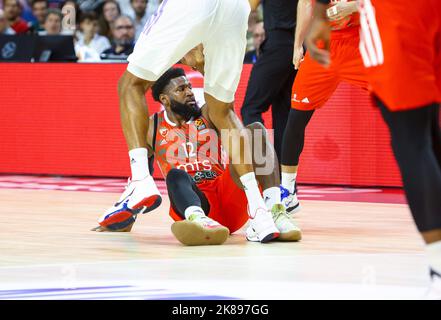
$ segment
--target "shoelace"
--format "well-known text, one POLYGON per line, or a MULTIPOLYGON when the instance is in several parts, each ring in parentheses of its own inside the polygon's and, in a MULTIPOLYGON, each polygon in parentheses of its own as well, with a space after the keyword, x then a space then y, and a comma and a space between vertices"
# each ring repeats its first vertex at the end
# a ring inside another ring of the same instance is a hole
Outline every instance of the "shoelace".
POLYGON ((274 213, 272 213, 273 215, 274 222, 276 222, 280 219, 290 220, 290 218, 287 212, 280 210, 282 211, 278 211, 274 213))

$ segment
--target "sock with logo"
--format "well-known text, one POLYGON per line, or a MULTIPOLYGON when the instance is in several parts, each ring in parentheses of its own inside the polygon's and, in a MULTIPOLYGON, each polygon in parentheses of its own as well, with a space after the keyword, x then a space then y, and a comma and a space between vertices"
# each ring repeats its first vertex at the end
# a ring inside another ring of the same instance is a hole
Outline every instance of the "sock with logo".
POLYGON ((263 192, 263 197, 267 208, 271 210, 274 205, 277 204, 281 204, 281 192, 279 187, 270 187, 272 188, 265 189, 263 192))
POLYGON ((140 180, 144 179, 150 175, 148 164, 148 153, 146 148, 137 148, 129 151, 130 162, 132 177, 132 181, 140 180))
POLYGON ((248 201, 249 209, 249 215, 253 218, 257 212, 258 209, 261 208, 265 210, 268 210, 263 199, 258 186, 256 178, 254 172, 250 172, 240 177, 241 182, 244 188, 245 193, 248 201))
POLYGON ((198 206, 191 206, 187 208, 186 207, 184 214, 186 219, 189 220, 190 216, 194 215, 199 216, 205 216, 205 214, 202 208, 198 206))
POLYGON ((282 172, 282 176, 281 185, 291 193, 291 194, 294 193, 295 185, 297 174, 298 173, 288 173, 282 172))

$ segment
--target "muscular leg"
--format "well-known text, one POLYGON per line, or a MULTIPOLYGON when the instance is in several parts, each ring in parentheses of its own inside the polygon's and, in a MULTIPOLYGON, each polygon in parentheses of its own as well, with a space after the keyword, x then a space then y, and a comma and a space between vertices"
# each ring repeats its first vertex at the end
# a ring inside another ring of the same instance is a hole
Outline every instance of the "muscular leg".
POLYGON ((210 119, 218 130, 222 133, 222 130, 228 130, 228 141, 222 141, 224 148, 228 151, 230 160, 232 160, 232 165, 239 176, 242 176, 253 171, 252 163, 247 161, 251 156, 250 151, 251 145, 243 125, 234 111, 233 103, 225 103, 218 100, 208 94, 205 94, 206 103, 211 107, 208 110, 210 119), (234 141, 241 143, 233 143, 234 141))
MULTIPOLYGON (((279 169, 279 165, 275 151, 267 136, 265 127, 258 121, 247 126, 247 129, 250 129, 252 145, 253 165, 256 173, 256 177, 263 191, 264 200, 266 205, 271 211, 273 219, 280 233, 279 241, 299 241, 301 238, 301 231, 288 216, 284 206, 281 202, 281 192, 279 187, 280 183, 279 169)), ((235 170, 230 165, 230 173, 234 182, 242 189, 242 185, 235 170)), ((250 238, 249 227, 247 230, 247 237, 250 238)))
POLYGON ((147 148, 147 141, 146 141, 148 126, 148 121, 145 120, 148 118, 148 108, 145 97, 145 93, 155 83, 138 78, 126 70, 119 80, 118 85, 118 90, 120 106, 121 122, 123 130, 129 150, 137 148, 147 148))
POLYGON ((247 126, 247 128, 251 129, 253 150, 252 154, 253 158, 253 163, 258 181, 263 190, 273 187, 279 187, 280 183, 279 164, 278 159, 273 146, 269 140, 266 132, 266 128, 258 121, 247 126))
POLYGON ((282 148, 282 185, 292 193, 294 192, 296 175, 298 170, 299 158, 304 147, 305 135, 306 127, 310 120, 315 110, 308 111, 304 111, 293 109, 291 109, 289 115, 288 122, 285 129, 282 148))
POLYGON ((150 175, 147 158, 147 144, 148 120, 148 109, 145 97, 145 93, 153 84, 153 82, 144 80, 133 75, 126 70, 119 80, 118 85, 118 91, 120 107, 121 124, 128 148, 131 161, 132 180, 142 180, 150 175))
MULTIPOLYGON (((256 178, 263 191, 266 204, 270 210, 274 204, 281 203, 279 186, 280 182, 279 165, 275 151, 273 146, 269 140, 266 132, 266 128, 259 122, 255 122, 245 127, 250 130, 250 140, 252 147, 252 159, 254 170, 256 174, 256 178)), ((242 185, 235 170, 230 165, 230 171, 233 179, 238 186, 242 188, 242 185)))
POLYGON ((433 105, 407 111, 397 112, 390 112, 381 101, 377 100, 377 103, 381 109, 382 114, 390 130, 393 151, 401 172, 404 188, 409 205, 416 224, 424 239, 429 244, 441 240, 441 170, 433 148, 436 147, 436 143, 433 139, 433 121, 438 121, 434 117, 439 106, 433 105))
MULTIPOLYGON (((280 183, 279 170, 279 163, 274 148, 268 138, 265 127, 259 122, 255 122, 246 126, 247 129, 250 129, 249 133, 250 133, 249 139, 252 147, 252 155, 253 169, 256 173, 256 178, 263 190, 269 188, 277 186, 278 187, 280 183), (260 143, 259 147, 256 143, 260 143)), ((239 176, 234 166, 230 165, 230 172, 235 183, 241 188, 243 187, 240 181, 239 176)))
POLYGON ((278 159, 282 159, 282 149, 284 132, 286 127, 290 112, 291 108, 291 98, 292 86, 296 73, 297 72, 293 70, 289 70, 288 77, 285 81, 280 91, 277 96, 274 100, 272 106, 272 115, 274 134, 274 148, 276 152, 278 159))
POLYGON ((146 81, 139 78, 126 71, 119 80, 118 85, 118 91, 120 106, 121 123, 128 147, 129 151, 132 179, 118 201, 101 216, 98 220, 101 227, 109 229, 125 229, 124 225, 134 220, 136 215, 140 213, 146 213, 155 209, 161 204, 161 196, 150 174, 147 148, 148 116, 148 111, 145 99, 145 92, 152 86, 152 82, 146 81))

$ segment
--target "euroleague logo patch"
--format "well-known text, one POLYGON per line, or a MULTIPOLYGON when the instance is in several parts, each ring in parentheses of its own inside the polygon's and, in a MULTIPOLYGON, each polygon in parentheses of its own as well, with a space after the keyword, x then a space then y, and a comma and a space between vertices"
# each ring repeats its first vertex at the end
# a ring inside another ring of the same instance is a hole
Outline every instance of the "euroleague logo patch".
POLYGON ((160 128, 159 132, 161 136, 165 138, 168 134, 169 130, 166 128, 160 128))
POLYGON ((196 126, 197 130, 201 130, 206 129, 206 126, 204 122, 201 118, 199 118, 194 121, 194 125, 196 126))

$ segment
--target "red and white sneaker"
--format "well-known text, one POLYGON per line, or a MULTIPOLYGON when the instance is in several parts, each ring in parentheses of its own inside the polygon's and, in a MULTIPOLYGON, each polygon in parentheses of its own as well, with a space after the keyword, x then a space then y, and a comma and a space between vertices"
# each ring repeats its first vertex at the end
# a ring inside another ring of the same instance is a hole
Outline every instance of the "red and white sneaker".
POLYGON ((123 229, 135 221, 136 215, 140 213, 144 214, 153 210, 160 206, 162 199, 158 189, 152 177, 149 176, 142 180, 132 181, 129 179, 125 190, 118 201, 101 216, 98 220, 100 226, 112 230, 116 230, 123 229))
POLYGON ((274 222, 271 212, 265 208, 257 208, 252 216, 249 211, 250 223, 246 230, 246 237, 248 241, 266 243, 278 238, 280 233, 274 222))
POLYGON ((186 220, 174 222, 171 228, 173 234, 182 244, 190 246, 203 245, 219 245, 224 243, 227 239, 230 233, 228 228, 222 225, 216 221, 204 215, 193 214, 186 220))

